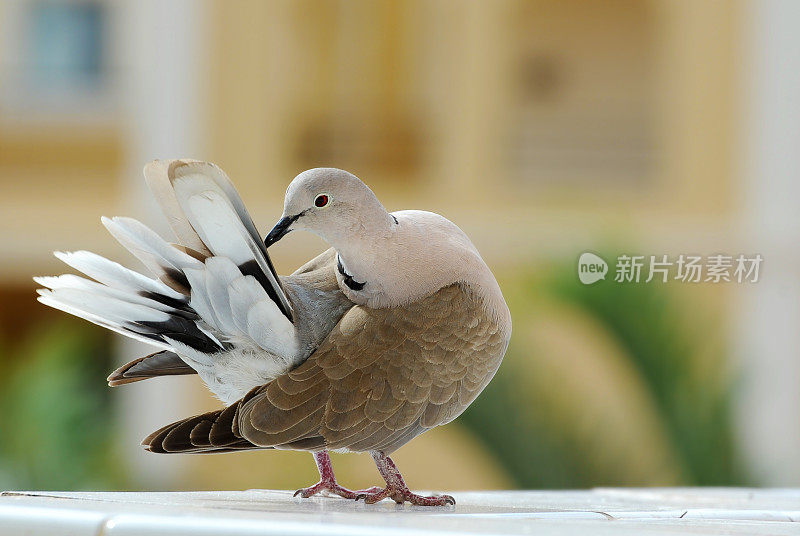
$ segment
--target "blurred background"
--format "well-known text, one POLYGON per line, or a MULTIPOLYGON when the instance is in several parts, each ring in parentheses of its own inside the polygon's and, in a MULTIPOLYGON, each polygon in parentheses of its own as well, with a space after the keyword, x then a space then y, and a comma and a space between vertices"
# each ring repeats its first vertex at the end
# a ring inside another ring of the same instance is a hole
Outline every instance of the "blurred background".
MULTIPOLYGON (((694 485, 800 485, 800 213, 800 4, 791 0, 422 1, 223 1, 1 0, 0 16, 0 489, 190 489, 295 488, 317 481, 313 462, 307 453, 263 452, 209 456, 161 456, 143 453, 138 440, 167 422, 218 406, 196 377, 165 378, 110 390, 104 377, 122 361, 145 354, 148 349, 36 303, 32 275, 65 272, 50 251, 88 249, 138 267, 100 226, 100 215, 134 215, 166 234, 167 226, 144 186, 140 168, 152 158, 190 157, 217 162, 233 179, 264 234, 280 216, 285 185, 303 169, 326 165, 349 169, 367 182, 390 209, 417 208, 441 212, 469 234, 500 281, 514 318, 514 339, 496 379, 457 422, 421 436, 395 456, 412 488, 450 489, 694 485), (764 258, 758 283, 578 283, 576 258, 589 249, 613 264, 617 255, 761 254, 764 258)), ((294 234, 270 250, 279 272, 289 273, 326 246, 310 234, 294 234)), ((337 476, 347 486, 372 486, 380 480, 368 456, 334 455, 337 476)))

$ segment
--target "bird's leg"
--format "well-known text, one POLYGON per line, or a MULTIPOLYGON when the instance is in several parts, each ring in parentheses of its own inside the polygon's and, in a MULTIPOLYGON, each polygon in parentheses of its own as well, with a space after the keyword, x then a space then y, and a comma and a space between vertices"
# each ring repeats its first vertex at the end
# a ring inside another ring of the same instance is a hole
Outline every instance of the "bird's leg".
POLYGON ((387 484, 384 489, 370 493, 368 489, 358 494, 356 500, 363 498, 367 504, 375 503, 386 498, 390 498, 399 504, 406 502, 421 506, 443 506, 448 504, 455 505, 455 499, 450 495, 432 496, 423 496, 412 493, 406 485, 402 476, 392 459, 382 452, 372 450, 371 454, 381 475, 387 484))
POLYGON ((320 481, 312 487, 298 489, 293 496, 299 495, 304 498, 307 498, 322 492, 326 492, 334 494, 347 499, 355 499, 359 494, 373 492, 381 488, 370 488, 366 490, 362 490, 352 491, 341 486, 337 483, 329 454, 327 450, 324 450, 313 453, 316 464, 320 474, 320 481))

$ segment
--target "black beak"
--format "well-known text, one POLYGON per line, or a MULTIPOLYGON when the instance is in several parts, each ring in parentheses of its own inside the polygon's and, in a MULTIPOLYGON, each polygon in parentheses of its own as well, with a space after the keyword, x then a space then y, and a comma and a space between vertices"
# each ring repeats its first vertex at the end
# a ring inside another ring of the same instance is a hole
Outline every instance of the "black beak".
POLYGON ((279 220, 270 232, 269 232, 264 241, 266 247, 269 247, 278 241, 290 231, 291 224, 298 219, 300 215, 289 217, 285 217, 279 220))

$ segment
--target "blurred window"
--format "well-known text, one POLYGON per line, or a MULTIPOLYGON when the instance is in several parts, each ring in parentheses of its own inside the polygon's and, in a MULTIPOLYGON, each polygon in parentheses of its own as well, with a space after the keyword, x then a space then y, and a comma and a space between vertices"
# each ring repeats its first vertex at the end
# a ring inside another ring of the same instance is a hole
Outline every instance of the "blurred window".
POLYGON ((0 90, 0 116, 3 123, 40 124, 113 124, 114 113, 118 106, 117 82, 114 78, 120 70, 111 68, 119 63, 120 48, 112 44, 112 22, 119 20, 123 3, 109 0, 1 0, 0 8, 0 76, 3 80, 0 90))
POLYGON ((92 2, 64 2, 46 1, 32 3, 29 8, 27 40, 25 52, 28 57, 30 82, 36 90, 58 89, 63 87, 88 86, 97 86, 102 82, 103 66, 103 39, 106 20, 104 9, 101 4, 92 2))
POLYGON ((656 158, 655 111, 657 98, 652 67, 656 62, 654 40, 655 20, 648 3, 635 0, 618 0, 610 3, 557 2, 524 4, 524 12, 517 19, 518 54, 515 60, 515 113, 510 132, 510 162, 520 180, 536 183, 587 183, 598 182, 646 185, 652 181, 656 158))

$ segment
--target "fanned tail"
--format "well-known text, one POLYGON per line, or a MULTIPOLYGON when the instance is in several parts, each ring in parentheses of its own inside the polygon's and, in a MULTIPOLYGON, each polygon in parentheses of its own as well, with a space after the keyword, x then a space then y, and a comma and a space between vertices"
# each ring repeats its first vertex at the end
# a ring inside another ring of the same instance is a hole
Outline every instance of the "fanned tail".
POLYGON ((205 352, 216 352, 224 349, 224 345, 208 329, 203 327, 199 317, 190 306, 188 297, 179 293, 160 281, 149 278, 90 252, 80 251, 71 253, 57 253, 56 256, 74 268, 93 278, 94 281, 79 276, 68 274, 55 277, 38 277, 33 279, 46 288, 38 290, 40 302, 130 337, 153 345, 165 350, 173 349, 166 337, 171 337, 197 350, 205 352))
POLYGON ((275 356, 275 363, 264 363, 258 374, 291 368, 299 351, 292 319, 292 308, 256 228, 235 188, 225 174, 214 164, 187 160, 151 162, 145 169, 146 178, 180 243, 172 245, 139 221, 126 217, 102 218, 102 223, 118 241, 144 264, 155 277, 151 278, 88 251, 55 254, 59 259, 88 277, 73 275, 33 278, 45 288, 38 290, 41 302, 122 334, 155 346, 163 352, 127 364, 112 381, 116 385, 154 376, 189 373, 188 367, 213 378, 214 354, 230 349, 236 344, 262 348, 275 356), (182 366, 175 359, 184 360, 187 366, 182 366))

